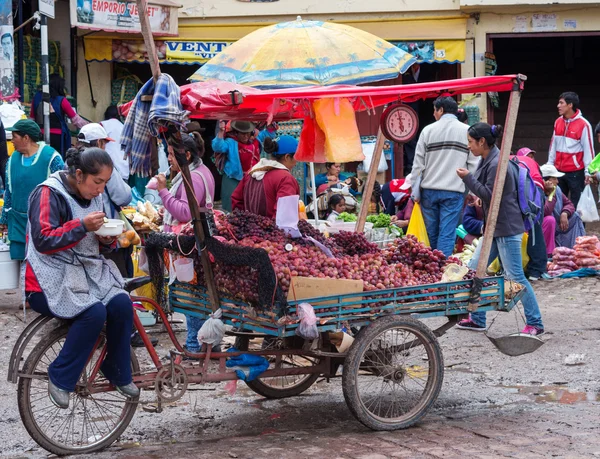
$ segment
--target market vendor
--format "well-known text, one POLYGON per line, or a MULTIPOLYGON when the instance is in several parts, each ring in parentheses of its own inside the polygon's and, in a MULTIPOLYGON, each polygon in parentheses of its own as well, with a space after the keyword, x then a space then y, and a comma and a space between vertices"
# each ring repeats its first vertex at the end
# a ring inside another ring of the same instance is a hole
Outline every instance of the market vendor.
POLYGON ((280 197, 299 195, 300 191, 298 183, 291 171, 296 164, 294 157, 298 146, 298 141, 293 137, 285 135, 275 140, 266 137, 264 144, 265 152, 271 155, 272 159, 262 158, 242 180, 232 195, 231 199, 233 209, 245 210, 253 213, 271 218, 275 218, 277 210, 277 202, 280 197))
POLYGON ((544 181, 544 190, 547 197, 544 207, 544 218, 542 224, 543 233, 547 251, 550 256, 556 247, 564 247, 573 248, 576 242, 576 238, 585 235, 585 229, 582 221, 573 204, 562 191, 558 185, 559 179, 565 174, 559 171, 552 165, 546 164, 541 167, 541 171, 544 181))
POLYGON ((222 175, 221 192, 222 209, 228 211, 232 211, 231 195, 242 179, 260 160, 262 148, 261 144, 265 139, 274 137, 276 133, 276 128, 271 126, 257 133, 255 124, 248 121, 232 121, 228 132, 226 121, 220 121, 217 136, 213 139, 212 146, 215 156, 215 164, 222 175))
POLYGON ((20 120, 7 130, 12 132, 12 138, 15 150, 7 162, 4 204, 0 221, 0 229, 5 230, 8 226, 8 236, 10 240, 10 252, 12 260, 23 260, 25 256, 26 227, 29 198, 32 191, 53 173, 63 169, 64 164, 60 155, 55 149, 41 141, 41 132, 39 127, 32 119, 20 120))
MULTIPOLYGON (((179 233, 183 226, 191 222, 192 217, 188 203, 188 199, 179 165, 171 148, 169 148, 168 160, 171 166, 171 175, 176 174, 171 183, 171 188, 167 189, 166 177, 162 173, 156 176, 158 192, 165 209, 164 220, 164 231, 179 233)), ((183 133, 182 138, 187 158, 195 196, 199 206, 203 208, 212 206, 215 184, 214 179, 209 169, 203 163, 202 158, 204 154, 204 143, 199 132, 193 132, 189 134, 183 133)), ((198 340, 198 333, 204 321, 196 317, 186 315, 187 331, 186 348, 190 353, 200 353, 201 346, 198 340)))
POLYGON ((411 189, 409 176, 405 179, 396 179, 384 184, 381 188, 381 196, 385 209, 385 213, 391 216, 396 225, 402 228, 408 227, 414 204, 411 198, 411 189))
POLYGON ((48 367, 49 396, 54 404, 63 409, 69 408, 70 394, 74 389, 106 322, 107 354, 101 368, 103 375, 126 397, 138 397, 140 392, 132 381, 130 353, 130 338, 133 321, 133 307, 129 296, 123 289, 123 279, 113 263, 102 256, 100 252, 116 246, 116 237, 99 237, 95 233, 104 223, 103 201, 101 196, 114 168, 108 153, 98 148, 89 148, 85 150, 71 149, 66 153, 67 170, 54 173, 32 192, 28 216, 29 225, 25 285, 27 300, 32 309, 43 315, 70 320, 70 328, 65 342, 57 357, 48 367))
POLYGON ((361 194, 356 187, 352 187, 350 181, 351 175, 341 171, 342 165, 341 163, 333 163, 329 162, 325 164, 326 168, 326 172, 315 175, 315 186, 317 189, 317 195, 322 194, 326 189, 334 187, 337 188, 348 186, 350 194, 355 195, 361 194))

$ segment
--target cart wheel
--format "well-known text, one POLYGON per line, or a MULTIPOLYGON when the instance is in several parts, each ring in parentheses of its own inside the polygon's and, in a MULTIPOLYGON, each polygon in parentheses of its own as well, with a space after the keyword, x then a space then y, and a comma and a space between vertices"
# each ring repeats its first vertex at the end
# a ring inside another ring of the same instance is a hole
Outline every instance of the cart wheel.
POLYGON ((441 389, 444 369, 442 352, 433 332, 420 322, 414 319, 406 317, 393 316, 379 319, 361 331, 360 335, 354 342, 344 363, 342 380, 344 397, 349 408, 356 418, 365 425, 374 430, 394 430, 406 428, 420 420, 434 403, 441 389))
MULTIPOLYGON (((304 374, 302 375, 290 375, 266 378, 257 378, 252 381, 245 381, 248 387, 261 396, 272 399, 284 398, 298 395, 302 393, 312 386, 318 378, 320 374, 304 374)), ((279 369, 305 367, 317 365, 320 361, 318 358, 295 355, 282 355, 279 364, 271 357, 267 357, 270 361, 269 369, 279 369)), ((259 348, 263 350, 274 349, 285 349, 285 339, 275 338, 265 338, 259 348)), ((241 351, 246 351, 250 349, 250 338, 246 336, 239 336, 236 340, 236 348, 241 351)))
MULTIPOLYGON (((75 390, 71 395, 69 409, 60 409, 53 404, 48 395, 48 366, 57 356, 64 344, 69 327, 65 325, 53 330, 37 344, 27 359, 24 368, 24 373, 33 376, 20 378, 18 384, 18 407, 24 425, 31 437, 43 448, 57 455, 86 454, 100 450, 112 444, 128 426, 136 411, 138 398, 130 399, 115 390, 92 393, 87 389, 87 381, 106 343, 105 335, 102 331, 100 343, 85 367, 75 390)), ((131 362, 133 374, 139 374, 140 368, 135 353, 131 351, 131 362)), ((94 386, 108 386, 107 380, 97 374, 94 386)))

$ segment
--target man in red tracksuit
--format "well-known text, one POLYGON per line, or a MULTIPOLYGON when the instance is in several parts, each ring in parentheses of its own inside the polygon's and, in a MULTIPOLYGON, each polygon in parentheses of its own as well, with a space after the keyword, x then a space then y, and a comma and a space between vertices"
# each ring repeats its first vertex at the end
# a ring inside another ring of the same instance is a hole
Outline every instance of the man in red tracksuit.
POLYGON ((566 92, 560 95, 557 107, 560 116, 554 124, 554 131, 549 152, 548 164, 554 165, 558 171, 563 172, 565 175, 559 179, 559 185, 564 194, 569 196, 576 208, 585 184, 590 183, 591 179, 587 171, 588 167, 594 156, 593 139, 593 130, 589 122, 583 117, 579 108, 579 96, 573 92, 566 92))

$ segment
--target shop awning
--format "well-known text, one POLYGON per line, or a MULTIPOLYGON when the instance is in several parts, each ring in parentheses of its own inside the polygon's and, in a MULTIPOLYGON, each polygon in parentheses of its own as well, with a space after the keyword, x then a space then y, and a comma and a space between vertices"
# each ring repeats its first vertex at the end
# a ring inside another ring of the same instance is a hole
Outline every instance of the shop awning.
MULTIPOLYGON (((111 61, 116 62, 143 63, 147 62, 147 52, 143 39, 134 39, 112 38, 97 36, 84 37, 85 45, 85 61, 107 62, 111 61)), ((160 63, 187 64, 201 64, 213 58, 227 46, 232 43, 225 41, 190 41, 164 38, 155 40, 158 55, 160 63)))

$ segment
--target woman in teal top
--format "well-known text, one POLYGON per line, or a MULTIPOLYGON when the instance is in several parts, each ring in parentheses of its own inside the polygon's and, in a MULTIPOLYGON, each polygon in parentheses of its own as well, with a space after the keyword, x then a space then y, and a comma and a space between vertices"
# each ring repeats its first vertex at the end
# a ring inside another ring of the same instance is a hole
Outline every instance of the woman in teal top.
POLYGON ((10 253, 12 259, 21 260, 25 259, 25 245, 28 205, 30 195, 34 188, 47 179, 50 174, 64 168, 64 163, 59 153, 48 145, 41 141, 41 131, 36 122, 30 119, 19 121, 6 131, 12 131, 12 139, 15 149, 6 166, 6 186, 4 198, 5 200, 0 223, 3 231, 8 226, 8 235, 10 242, 10 253))

